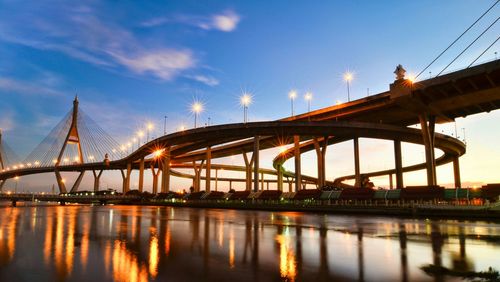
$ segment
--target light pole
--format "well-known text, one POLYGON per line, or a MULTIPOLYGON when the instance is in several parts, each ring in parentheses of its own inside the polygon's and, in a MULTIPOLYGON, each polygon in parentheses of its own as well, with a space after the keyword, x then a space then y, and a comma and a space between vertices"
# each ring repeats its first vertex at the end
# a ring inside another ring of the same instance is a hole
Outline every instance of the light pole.
POLYGON ((17 188, 18 184, 19 176, 16 176, 15 179, 15 194, 17 194, 17 188))
POLYGON ((310 107, 312 98, 312 94, 311 92, 307 92, 304 97, 308 104, 308 112, 310 112, 310 107))
POLYGON ((291 103, 291 116, 294 116, 294 101, 297 96, 297 92, 296 90, 293 90, 289 91, 289 96, 291 103))
POLYGON ((191 109, 194 114, 195 119, 194 120, 194 128, 197 128, 197 119, 200 112, 202 112, 203 108, 203 106, 201 102, 195 101, 192 105, 191 109))
POLYGON ((241 106, 242 105, 244 112, 244 122, 245 124, 248 120, 247 115, 248 110, 248 106, 251 104, 252 100, 252 96, 248 93, 244 93, 242 97, 241 95, 240 102, 241 106))
POLYGON ((141 130, 140 129, 137 133, 138 139, 138 145, 140 148, 140 145, 141 141, 140 143, 141 137, 145 136, 144 135, 144 132, 141 130))
POLYGON ((148 122, 146 126, 147 130, 147 141, 145 142, 149 142, 150 131, 154 128, 153 124, 150 122, 148 122))
POLYGON ((350 102, 350 82, 351 82, 353 78, 353 74, 350 72, 346 72, 344 75, 344 80, 346 81, 347 87, 348 102, 350 102))
POLYGON ((137 138, 134 137, 132 140, 132 142, 133 146, 136 142, 137 142, 138 145, 137 149, 138 148, 140 147, 138 142, 137 138))
POLYGON ((166 129, 167 117, 165 114, 164 119, 164 135, 166 135, 166 129))

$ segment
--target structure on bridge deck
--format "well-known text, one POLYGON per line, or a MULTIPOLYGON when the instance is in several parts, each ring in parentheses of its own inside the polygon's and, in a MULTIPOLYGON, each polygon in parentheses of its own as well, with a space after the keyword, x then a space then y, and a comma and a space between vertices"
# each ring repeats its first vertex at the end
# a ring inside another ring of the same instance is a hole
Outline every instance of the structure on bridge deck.
POLYGON ((160 193, 168 193, 171 187, 170 176, 187 177, 193 179, 194 192, 201 191, 201 181, 205 180, 205 191, 211 191, 213 178, 212 172, 215 168, 216 190, 218 181, 245 182, 247 190, 264 190, 264 183, 276 183, 277 190, 284 191, 284 183, 288 182, 289 190, 299 191, 310 183, 320 188, 326 185, 346 186, 343 181, 353 179, 356 187, 364 187, 368 177, 387 175, 391 178, 391 188, 404 188, 403 173, 423 169, 427 172, 427 187, 437 187, 436 166, 452 162, 456 187, 461 188, 459 157, 465 153, 465 144, 457 139, 435 132, 436 123, 444 123, 467 115, 494 110, 500 108, 500 60, 491 62, 416 83, 405 78, 402 66, 396 70, 396 79, 390 86, 389 91, 361 99, 274 121, 219 125, 182 131, 159 137, 146 143, 126 156, 117 143, 78 108, 78 98, 74 100, 72 110, 31 153, 21 166, 15 168, 4 168, 0 157, 0 181, 18 176, 46 172, 55 172, 60 192, 65 194, 66 188, 60 172, 79 172, 78 178, 70 191, 77 191, 85 171, 93 170, 95 192, 99 189, 99 180, 104 170, 121 170, 124 194, 130 190, 131 170, 139 170, 138 190, 142 192, 144 188, 144 171, 150 167, 153 177, 152 192, 156 194, 161 179, 160 193), (395 168, 381 171, 361 172, 360 165, 359 138, 372 138, 394 141, 395 168), (333 183, 326 180, 326 154, 328 145, 340 143, 352 139, 354 155, 354 174, 338 177, 333 183), (425 162, 404 167, 402 163, 401 142, 425 145, 425 162), (301 154, 314 150, 317 158, 318 177, 305 176, 301 171, 301 154), (273 159, 273 169, 262 169, 260 162, 259 151, 285 145, 292 145, 273 159), (213 164, 211 159, 242 155, 245 166, 233 166, 213 164), (245 173, 245 178, 218 178, 218 169, 240 171, 245 173), (296 171, 285 171, 283 163, 293 157, 296 171), (444 155, 435 157, 434 149, 440 149, 444 155), (177 170, 191 168, 194 172, 190 174, 177 170), (419 123, 420 129, 408 127, 419 123), (273 175, 273 179, 266 179, 265 175, 273 175), (392 183, 393 174, 396 181, 392 183))

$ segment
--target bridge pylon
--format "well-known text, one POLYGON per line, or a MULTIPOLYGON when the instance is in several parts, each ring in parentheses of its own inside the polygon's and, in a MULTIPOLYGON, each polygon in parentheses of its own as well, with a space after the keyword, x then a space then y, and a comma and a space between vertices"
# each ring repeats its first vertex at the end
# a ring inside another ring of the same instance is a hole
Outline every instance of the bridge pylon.
MULTIPOLYGON (((78 127, 78 107, 79 103, 77 95, 73 102, 72 118, 70 127, 69 128, 55 164, 55 173, 60 193, 67 193, 65 183, 59 171, 58 166, 59 168, 64 153, 66 149, 68 144, 77 145, 78 155, 78 162, 83 162, 83 156, 82 149, 78 127)), ((71 190, 73 192, 77 190, 85 171, 83 170, 79 176, 75 184, 71 190)))

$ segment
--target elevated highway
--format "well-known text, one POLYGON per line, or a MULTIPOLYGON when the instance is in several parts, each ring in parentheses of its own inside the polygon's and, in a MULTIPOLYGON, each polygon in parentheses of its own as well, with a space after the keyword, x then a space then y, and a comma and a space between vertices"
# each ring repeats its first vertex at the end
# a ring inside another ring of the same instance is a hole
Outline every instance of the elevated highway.
MULTIPOLYGON (((244 167, 229 167, 228 170, 245 171, 245 179, 234 179, 234 181, 246 181, 248 190, 253 185, 254 190, 259 189, 259 174, 273 174, 277 176, 278 189, 283 189, 283 177, 294 178, 296 191, 305 183, 316 183, 319 187, 326 184, 324 157, 328 145, 350 140, 354 142, 355 174, 339 177, 338 181, 356 179, 356 186, 360 186, 359 151, 358 138, 374 138, 394 141, 396 168, 387 170, 362 173, 367 176, 395 174, 397 188, 404 187, 402 173, 426 168, 428 186, 437 186, 435 167, 453 161, 456 186, 460 188, 460 178, 458 158, 465 153, 465 145, 456 139, 434 132, 435 124, 450 122, 457 118, 498 109, 500 105, 500 60, 491 62, 426 80, 415 82, 401 77, 390 85, 389 91, 350 102, 332 106, 275 121, 219 125, 177 132, 160 137, 145 144, 124 158, 112 161, 60 165, 41 167, 32 166, 15 169, 1 169, 0 181, 19 176, 42 173, 72 171, 76 172, 93 171, 97 182, 94 188, 97 189, 101 170, 121 170, 123 178, 123 191, 130 189, 130 174, 133 169, 138 169, 142 176, 145 168, 152 168, 156 182, 161 172, 161 192, 170 190, 170 175, 193 178, 195 189, 200 190, 200 182, 203 178, 209 191, 212 178, 211 171, 219 166, 211 164, 211 160, 241 154, 246 162, 244 167), (401 142, 406 142, 425 145, 426 161, 420 164, 402 167, 401 142), (259 151, 293 143, 293 147, 277 155, 273 163, 275 172, 261 168, 259 162, 259 151), (300 154, 315 150, 318 161, 318 178, 303 176, 300 170, 300 154), (292 172, 283 170, 283 163, 290 158, 294 158, 296 170, 292 172), (174 169, 190 167, 194 169, 194 174, 189 176, 174 169), (434 156, 434 148, 440 149, 444 153, 438 157, 434 156), (420 129, 407 127, 419 123, 420 129), (200 175, 203 168, 206 175, 200 175), (253 153, 249 158, 246 153, 253 153)), ((66 190, 58 175, 61 193, 66 190)), ((143 186, 141 175, 139 189, 143 186)), ((70 129, 77 126, 72 124, 70 129)))

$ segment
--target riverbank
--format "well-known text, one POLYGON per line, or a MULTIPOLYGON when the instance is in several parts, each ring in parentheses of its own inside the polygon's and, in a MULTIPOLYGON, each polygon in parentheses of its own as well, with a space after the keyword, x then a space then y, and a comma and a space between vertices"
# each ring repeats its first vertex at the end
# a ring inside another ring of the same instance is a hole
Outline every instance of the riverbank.
POLYGON ((230 209, 243 210, 248 210, 289 212, 305 212, 335 214, 377 215, 424 218, 446 218, 469 219, 482 219, 496 221, 500 221, 500 205, 468 206, 440 205, 406 205, 402 206, 390 205, 385 206, 377 205, 323 205, 303 203, 287 203, 237 202, 185 201, 180 201, 170 202, 149 202, 135 203, 133 204, 178 207, 201 208, 230 209))

